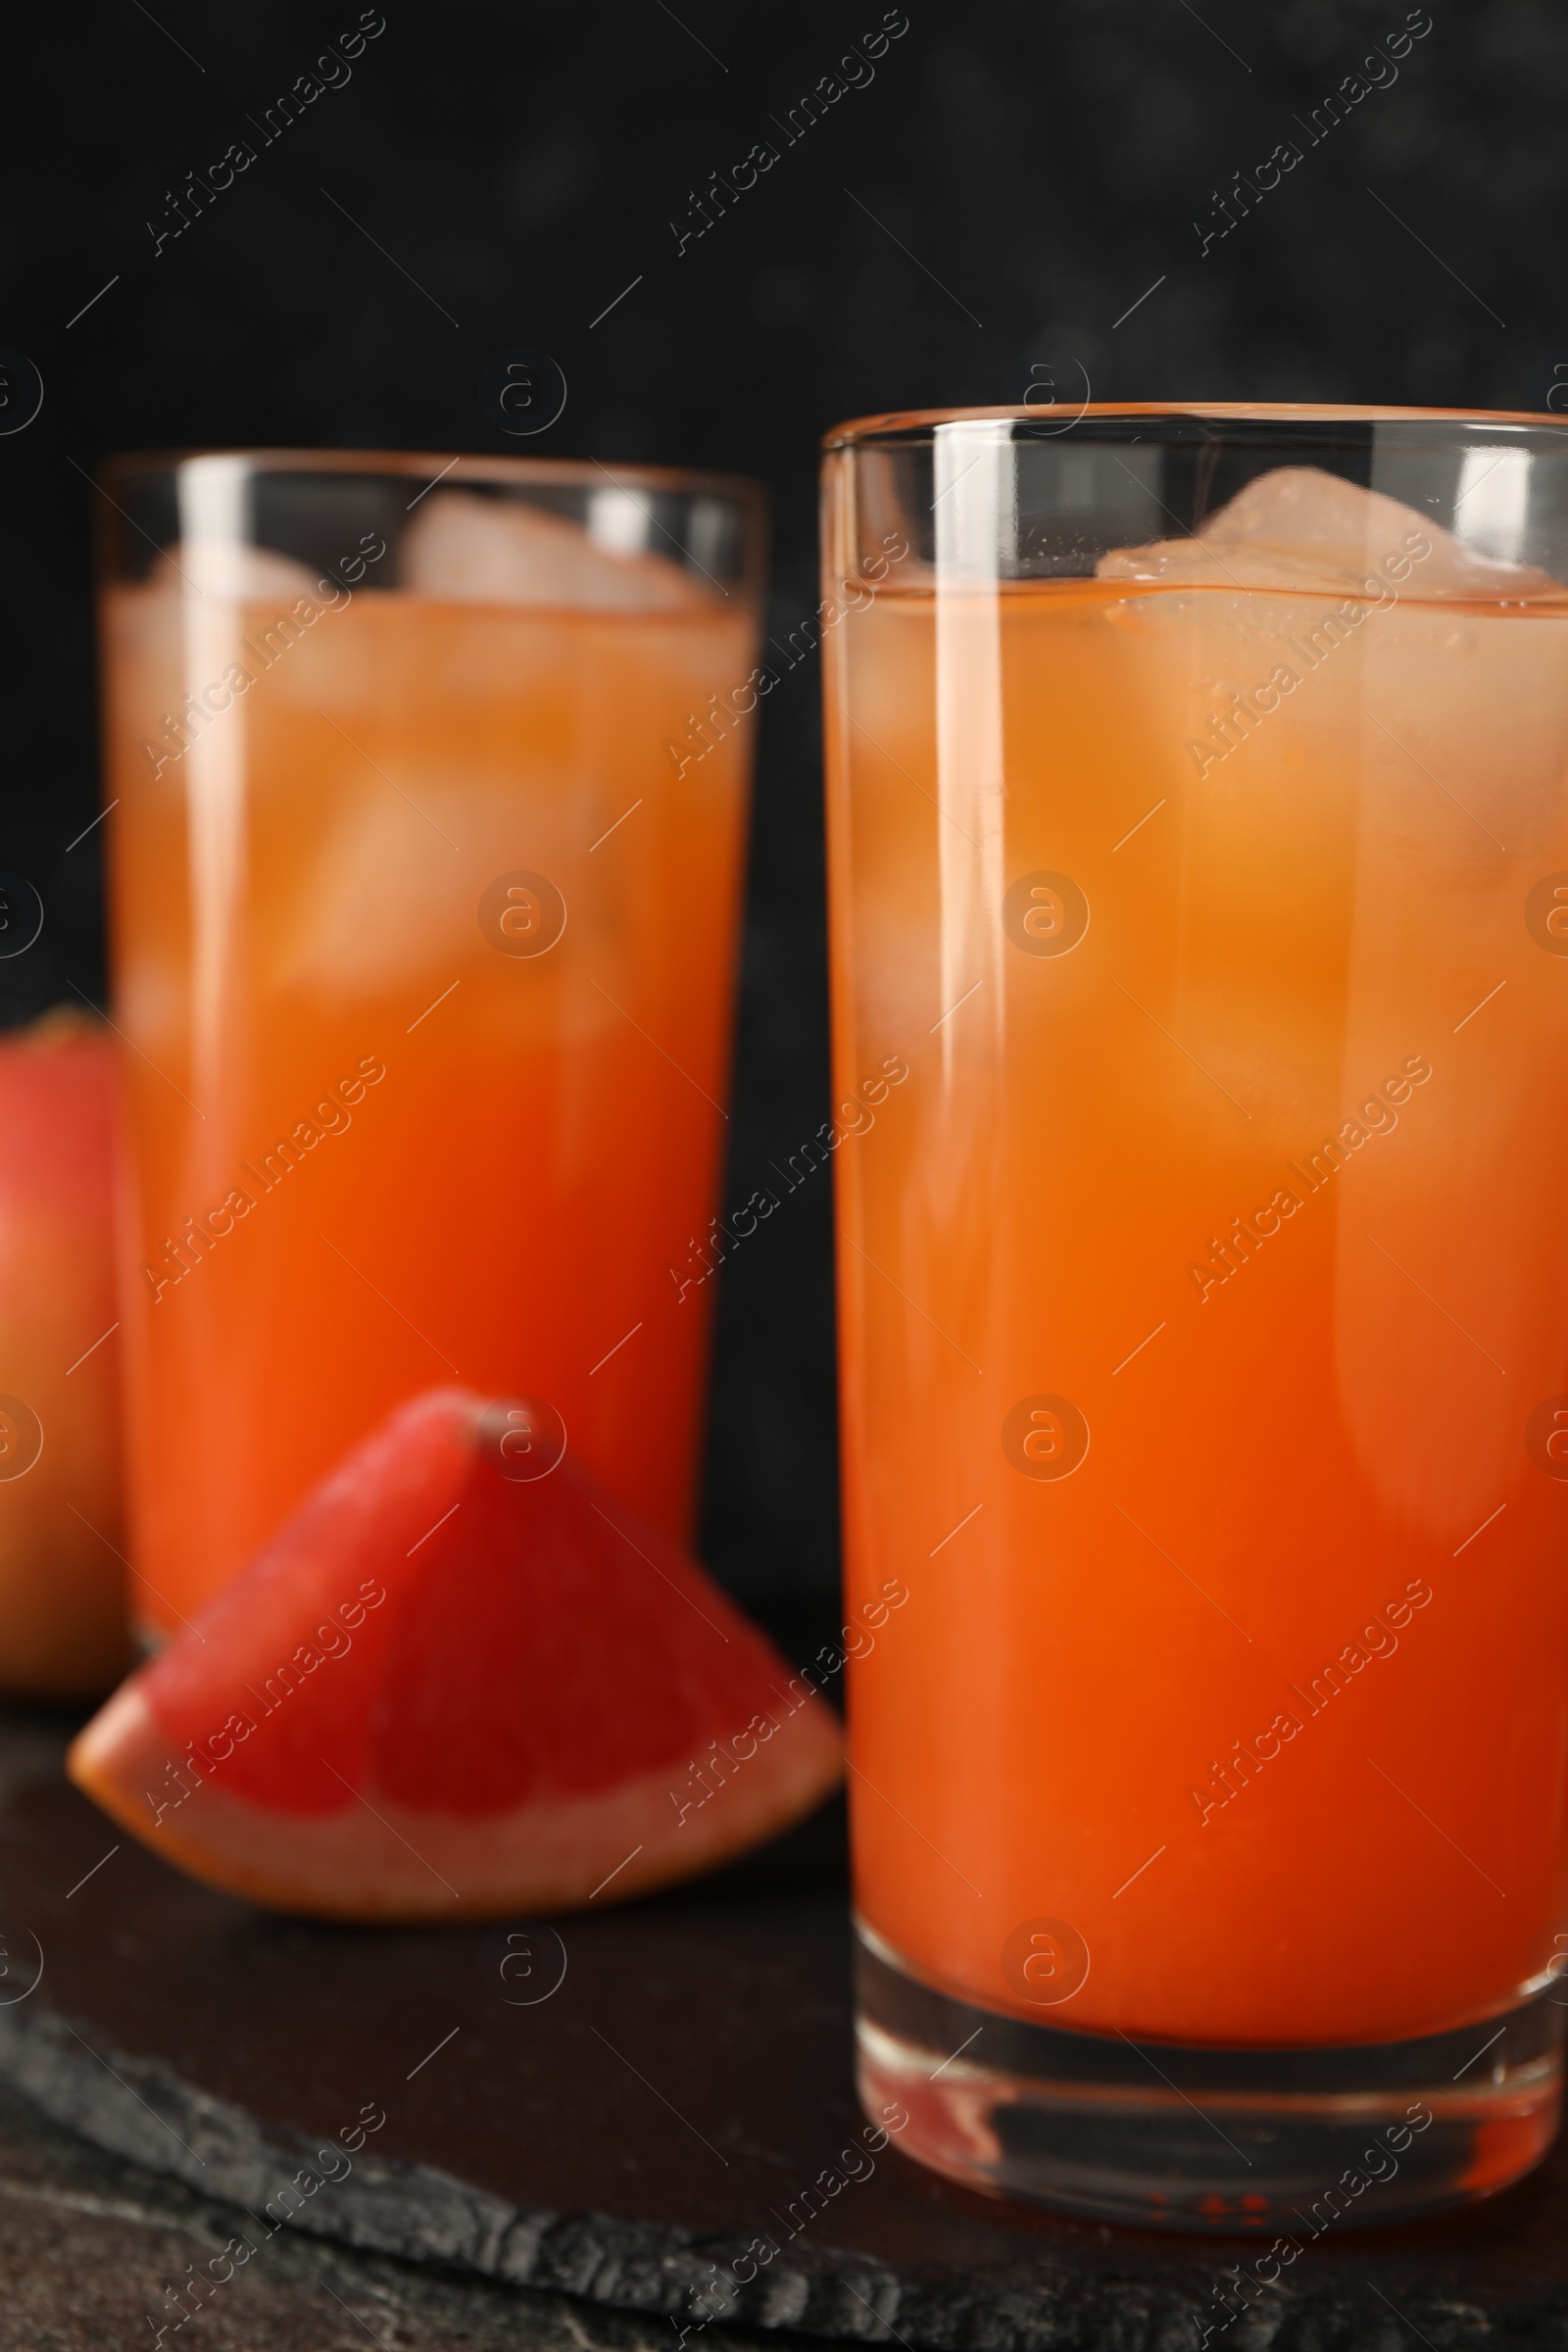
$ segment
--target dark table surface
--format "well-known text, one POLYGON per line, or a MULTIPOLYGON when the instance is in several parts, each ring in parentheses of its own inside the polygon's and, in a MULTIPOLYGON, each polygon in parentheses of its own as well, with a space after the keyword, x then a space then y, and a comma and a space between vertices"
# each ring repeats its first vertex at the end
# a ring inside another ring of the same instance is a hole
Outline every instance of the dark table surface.
MULTIPOLYGON (((849 1946, 841 1822, 832 1810, 773 1848, 699 1885, 622 1909, 544 1926, 395 1933, 321 1927, 262 1912, 182 1879, 111 1825, 62 1781, 63 1721, 0 1712, 0 1917, 8 1974, 0 1994, 0 2180, 11 2294, 0 2306, 0 2344, 170 2343, 426 2345, 492 2342, 667 2345, 707 2310, 735 2327, 892 2342, 943 2352, 1065 2352, 1072 2346, 1196 2352, 1238 2243, 1152 2237, 1011 2209, 962 2193, 885 2151, 826 2208, 803 2220, 805 2191, 861 2133, 850 2070, 849 1946), (782 2250, 743 2290, 727 2267, 760 2230, 782 2250)), ((1386 2352, 1568 2343, 1568 2159, 1561 2150, 1530 2182, 1486 2206, 1398 2230, 1338 2230, 1310 2248, 1279 2290, 1227 2327, 1225 2352, 1386 2352)))
MULTIPOLYGON (((172 2309, 166 2289, 217 2259, 235 2231, 235 2210, 125 2160, 110 2156, 46 2119, 29 2101, 0 2084, 0 2352, 148 2352, 172 2309)), ((368 2340, 399 2352, 669 2352, 674 2340, 666 2319, 624 2313, 564 2295, 456 2278, 426 2265, 403 2263, 288 2230, 203 2305, 200 2319, 164 2342, 204 2352, 364 2352, 368 2340)), ((724 2343, 735 2348, 779 2340, 727 2328, 724 2343)))

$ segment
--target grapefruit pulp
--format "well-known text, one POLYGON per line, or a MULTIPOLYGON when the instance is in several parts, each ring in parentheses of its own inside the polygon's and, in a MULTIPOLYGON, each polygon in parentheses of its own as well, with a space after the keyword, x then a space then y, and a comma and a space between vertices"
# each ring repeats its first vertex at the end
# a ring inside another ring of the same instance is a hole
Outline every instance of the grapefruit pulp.
POLYGON ((265 1551, 182 1635, 127 1681, 74 1741, 67 1764, 74 1781, 130 1833, 192 1875, 260 1902, 318 1916, 389 1922, 536 1913, 626 1898, 710 1868, 804 1817, 839 1781, 842 1747, 832 1711, 796 1680, 762 1634, 674 1546, 639 1524, 550 1440, 548 1408, 493 1403, 450 1388, 407 1402, 309 1496, 265 1551))

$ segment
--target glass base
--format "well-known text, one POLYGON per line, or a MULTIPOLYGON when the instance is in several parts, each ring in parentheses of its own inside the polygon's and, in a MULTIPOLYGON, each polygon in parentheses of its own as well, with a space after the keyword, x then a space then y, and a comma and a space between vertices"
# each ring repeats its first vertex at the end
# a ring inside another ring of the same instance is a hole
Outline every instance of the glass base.
POLYGON ((1553 1987, 1501 2014, 1443 2034, 1357 2047, 1232 2048, 1128 2039, 1027 2023, 928 1987, 864 1925, 858 1926, 858 2083, 866 2114, 879 2123, 896 2100, 910 2117, 895 2142, 906 2155, 974 2190, 1134 2226, 1290 2237, 1300 2247, 1330 2229, 1381 2227, 1496 2192, 1543 2159, 1557 2131, 1565 2018, 1553 1987))

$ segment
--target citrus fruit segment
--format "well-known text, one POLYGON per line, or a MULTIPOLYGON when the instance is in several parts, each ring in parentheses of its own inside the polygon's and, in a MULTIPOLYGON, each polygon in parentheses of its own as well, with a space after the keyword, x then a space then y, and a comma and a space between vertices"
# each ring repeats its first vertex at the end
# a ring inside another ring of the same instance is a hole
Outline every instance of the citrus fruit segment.
POLYGON ((252 1567, 119 1691, 77 1738, 67 1763, 73 1779, 123 1827, 193 1875, 263 1903, 331 1918, 396 1921, 534 1913, 623 1899, 710 1868, 802 1818, 838 1783, 842 1748, 833 1715, 694 1562, 633 1519, 571 1459, 549 1411, 442 1389, 406 1404, 314 1492, 252 1567))

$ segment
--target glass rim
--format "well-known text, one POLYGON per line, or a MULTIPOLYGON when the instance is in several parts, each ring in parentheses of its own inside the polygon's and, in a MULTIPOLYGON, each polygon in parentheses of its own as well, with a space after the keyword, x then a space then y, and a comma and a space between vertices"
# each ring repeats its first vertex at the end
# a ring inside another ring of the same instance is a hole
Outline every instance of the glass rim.
POLYGON ((239 464, 258 473, 301 472, 327 475, 392 474, 408 478, 437 476, 458 486, 465 481, 631 489, 670 495, 693 494, 727 497, 743 508, 762 514, 768 502, 765 485, 753 477, 713 469, 634 463, 606 466, 599 461, 491 453, 428 453, 414 451, 270 447, 258 448, 194 447, 119 453, 101 459, 94 470, 96 479, 113 482, 150 474, 169 474, 203 463, 239 464))
MULTIPOLYGON (((1313 425, 1397 423, 1443 426, 1454 430, 1514 428, 1568 437, 1568 416, 1547 412, 1499 411, 1341 403, 1234 402, 1085 402, 1064 425, 1058 422, 1040 438, 1065 438, 1074 426, 1091 419, 1138 419, 1218 425, 1259 423, 1313 425)), ((884 412, 849 419, 823 434, 820 446, 825 455, 863 449, 912 448, 930 444, 940 426, 963 423, 1041 423, 1074 405, 1066 401, 1053 405, 969 407, 884 412)))

